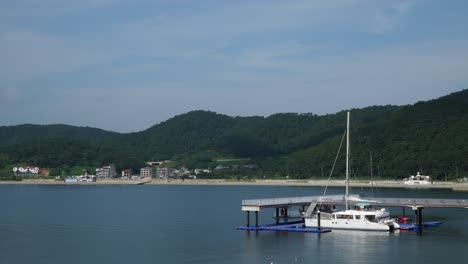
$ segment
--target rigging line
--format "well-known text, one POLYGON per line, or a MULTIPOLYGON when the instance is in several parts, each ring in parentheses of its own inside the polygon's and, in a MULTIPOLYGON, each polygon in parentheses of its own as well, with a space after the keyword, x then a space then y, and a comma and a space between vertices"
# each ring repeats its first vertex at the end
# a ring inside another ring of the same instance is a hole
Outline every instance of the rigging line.
MULTIPOLYGON (((327 183, 324 190, 322 197, 325 196, 328 186, 329 183, 332 175, 338 158, 342 145, 343 142, 346 135, 346 129, 345 132, 343 134, 341 142, 336 156, 331 170, 328 178, 327 183)), ((319 204, 321 207, 322 202, 321 200, 319 204)))

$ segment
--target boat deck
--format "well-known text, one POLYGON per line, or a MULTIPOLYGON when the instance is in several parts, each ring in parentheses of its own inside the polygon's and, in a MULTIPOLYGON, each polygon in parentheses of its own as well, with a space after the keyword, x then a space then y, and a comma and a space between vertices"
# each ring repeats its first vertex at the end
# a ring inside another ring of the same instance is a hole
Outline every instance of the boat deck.
POLYGON ((399 207, 404 206, 413 207, 418 206, 416 207, 435 208, 468 208, 468 199, 450 199, 418 198, 377 198, 372 200, 376 200, 378 205, 391 206, 399 207))

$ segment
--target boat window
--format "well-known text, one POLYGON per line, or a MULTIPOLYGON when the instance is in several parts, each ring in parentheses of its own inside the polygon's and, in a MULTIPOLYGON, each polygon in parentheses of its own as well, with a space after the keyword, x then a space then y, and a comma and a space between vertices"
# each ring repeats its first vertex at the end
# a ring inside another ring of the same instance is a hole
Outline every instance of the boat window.
POLYGON ((320 209, 321 212, 330 213, 332 213, 332 208, 328 205, 322 205, 320 209))
POLYGON ((374 215, 369 215, 365 216, 366 219, 371 222, 377 222, 374 215))
POLYGON ((350 215, 338 214, 337 216, 336 214, 336 219, 352 219, 352 215, 350 215))
POLYGON ((360 220, 361 218, 361 216, 359 215, 355 215, 355 219, 360 220))

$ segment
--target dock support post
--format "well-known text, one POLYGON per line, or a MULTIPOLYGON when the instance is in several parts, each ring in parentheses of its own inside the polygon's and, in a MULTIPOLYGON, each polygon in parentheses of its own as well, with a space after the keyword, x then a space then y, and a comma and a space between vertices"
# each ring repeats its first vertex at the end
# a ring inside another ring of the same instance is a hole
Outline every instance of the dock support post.
POLYGON ((417 216, 418 222, 418 227, 421 234, 422 230, 422 211, 423 207, 418 207, 417 213, 418 211, 418 218, 417 216))
POLYGON ((286 207, 284 211, 285 212, 285 216, 284 221, 286 224, 288 221, 288 208, 286 207))
POLYGON ((402 210, 402 216, 405 217, 405 208, 403 205, 402 210))
POLYGON ((317 213, 317 229, 320 230, 321 230, 321 213, 319 210, 317 213))
POLYGON ((277 225, 279 224, 279 208, 276 208, 275 216, 275 220, 277 225))
POLYGON ((255 211, 255 227, 259 228, 258 227, 258 211, 255 211))
POLYGON ((425 207, 418 206, 414 206, 413 209, 416 215, 416 224, 418 227, 418 232, 421 236, 422 234, 422 226, 423 228, 422 221, 422 209, 425 207))
POLYGON ((303 204, 302 209, 302 214, 301 212, 302 222, 305 223, 305 218, 304 217, 306 210, 305 211, 305 207, 303 204))
POLYGON ((246 217, 247 215, 246 221, 247 219, 246 223, 246 226, 249 227, 250 225, 250 211, 246 211, 246 217))

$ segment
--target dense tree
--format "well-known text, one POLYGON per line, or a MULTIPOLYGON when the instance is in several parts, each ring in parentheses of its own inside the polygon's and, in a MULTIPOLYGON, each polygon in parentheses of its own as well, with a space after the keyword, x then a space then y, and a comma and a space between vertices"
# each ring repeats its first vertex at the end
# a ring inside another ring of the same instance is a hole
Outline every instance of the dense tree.
POLYGON ((8 163, 9 159, 8 155, 5 153, 0 153, 0 169, 2 168, 8 163))

